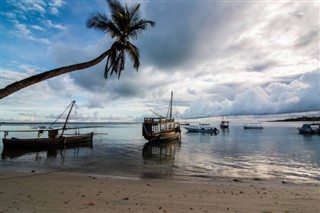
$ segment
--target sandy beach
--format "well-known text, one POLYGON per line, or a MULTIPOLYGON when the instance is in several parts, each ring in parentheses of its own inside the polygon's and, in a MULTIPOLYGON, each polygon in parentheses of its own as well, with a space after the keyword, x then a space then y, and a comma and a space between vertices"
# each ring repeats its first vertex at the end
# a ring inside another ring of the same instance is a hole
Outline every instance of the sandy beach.
POLYGON ((316 184, 302 184, 282 182, 273 182, 262 180, 225 179, 207 182, 186 182, 173 180, 128 178, 101 176, 59 172, 45 173, 38 173, 34 171, 27 173, 20 173, 8 171, 1 171, 1 212, 260 212, 264 213, 275 212, 320 212, 320 186, 316 184))

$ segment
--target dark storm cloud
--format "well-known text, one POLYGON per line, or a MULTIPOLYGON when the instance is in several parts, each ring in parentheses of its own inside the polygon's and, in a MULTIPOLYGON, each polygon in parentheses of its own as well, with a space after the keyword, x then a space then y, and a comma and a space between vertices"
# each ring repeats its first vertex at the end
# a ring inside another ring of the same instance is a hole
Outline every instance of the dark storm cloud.
POLYGON ((156 27, 148 32, 146 37, 141 39, 139 43, 143 52, 142 54, 146 61, 146 62, 158 67, 163 70, 173 68, 189 63, 188 60, 195 60, 202 56, 197 56, 198 50, 210 43, 210 47, 217 39, 215 36, 215 29, 219 29, 227 16, 225 15, 231 16, 238 4, 221 4, 218 2, 175 1, 156 1, 147 4, 146 9, 148 17, 156 22, 156 27))

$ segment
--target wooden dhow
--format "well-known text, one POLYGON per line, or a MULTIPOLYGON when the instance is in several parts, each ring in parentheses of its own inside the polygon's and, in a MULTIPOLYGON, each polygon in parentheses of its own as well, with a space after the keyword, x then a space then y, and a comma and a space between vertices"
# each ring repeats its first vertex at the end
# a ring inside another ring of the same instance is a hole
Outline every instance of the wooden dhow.
POLYGON ((148 117, 144 118, 144 121, 142 125, 142 134, 146 140, 151 141, 165 141, 172 140, 181 139, 181 131, 179 122, 176 122, 174 118, 172 116, 172 106, 173 92, 171 92, 171 97, 169 107, 169 111, 168 109, 169 114, 165 117, 157 114, 159 116, 157 117, 148 117))
POLYGON ((67 125, 69 117, 74 105, 75 105, 75 101, 72 101, 67 117, 62 128, 43 128, 36 130, 20 130, 4 131, 3 145, 3 149, 15 149, 32 148, 36 148, 58 146, 62 146, 70 144, 78 144, 92 142, 93 137, 95 132, 91 132, 86 134, 64 135, 64 131, 71 128, 67 128, 67 125), (39 137, 33 138, 17 138, 15 137, 7 138, 9 132, 37 132, 39 137), (49 133, 47 138, 40 137, 41 134, 46 131, 49 133))

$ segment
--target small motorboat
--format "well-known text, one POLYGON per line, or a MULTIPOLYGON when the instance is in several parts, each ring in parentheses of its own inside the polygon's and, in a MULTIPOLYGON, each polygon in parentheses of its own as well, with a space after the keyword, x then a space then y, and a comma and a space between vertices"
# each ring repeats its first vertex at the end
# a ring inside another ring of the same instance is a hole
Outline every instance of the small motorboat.
POLYGON ((300 134, 320 134, 320 123, 313 123, 309 124, 303 124, 301 128, 300 126, 298 129, 300 134))
POLYGON ((201 123, 198 125, 192 125, 184 127, 188 132, 192 132, 207 133, 215 133, 215 134, 219 132, 219 130, 217 128, 213 127, 209 124, 201 124, 201 123))

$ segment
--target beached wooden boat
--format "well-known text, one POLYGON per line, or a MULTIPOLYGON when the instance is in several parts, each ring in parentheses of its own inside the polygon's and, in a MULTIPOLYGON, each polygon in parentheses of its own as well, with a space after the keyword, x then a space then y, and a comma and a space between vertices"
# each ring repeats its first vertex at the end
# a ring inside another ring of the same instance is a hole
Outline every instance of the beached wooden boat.
POLYGON ((78 144, 92 142, 94 131, 86 134, 64 135, 64 131, 71 128, 67 128, 67 124, 70 114, 75 103, 75 101, 73 101, 63 127, 61 128, 51 128, 47 129, 43 128, 36 130, 27 130, 24 132, 36 132, 39 136, 35 138, 17 138, 15 137, 7 138, 9 132, 23 132, 23 130, 11 131, 4 131, 3 146, 4 149, 18 149, 27 148, 44 147, 61 146, 71 144, 78 144), (44 131, 48 131, 48 138, 43 138, 39 137, 44 131))
MULTIPOLYGON (((95 133, 91 132, 87 134, 78 135, 66 136, 60 136, 44 138, 14 138, 16 137, 9 138, 3 138, 3 145, 4 149, 11 149, 24 148, 41 147, 58 146, 62 146, 70 144, 76 144, 83 143, 92 142, 93 136, 94 134, 95 133)), ((55 130, 48 130, 49 136, 51 131, 57 131, 55 130)))
POLYGON ((169 108, 169 114, 166 118, 158 114, 158 117, 148 117, 144 118, 144 121, 142 125, 142 134, 146 140, 150 141, 152 140, 163 141, 179 139, 181 138, 181 131, 179 122, 175 122, 175 120, 172 116, 172 104, 173 92, 171 92, 171 98, 169 108))
POLYGON ((185 127, 184 127, 188 132, 203 133, 212 133, 216 134, 220 131, 218 129, 214 127, 209 124, 204 124, 200 123, 199 125, 192 125, 185 127))

